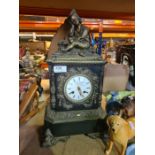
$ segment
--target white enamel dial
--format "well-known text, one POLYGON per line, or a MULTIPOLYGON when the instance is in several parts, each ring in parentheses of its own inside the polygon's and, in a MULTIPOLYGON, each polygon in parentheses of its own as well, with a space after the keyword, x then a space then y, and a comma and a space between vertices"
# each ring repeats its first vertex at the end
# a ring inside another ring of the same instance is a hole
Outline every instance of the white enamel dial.
POLYGON ((91 82, 88 77, 81 75, 77 75, 70 77, 66 82, 64 88, 64 92, 67 99, 71 101, 76 103, 76 102, 80 103, 80 102, 84 101, 89 98, 92 92, 92 86, 91 82))

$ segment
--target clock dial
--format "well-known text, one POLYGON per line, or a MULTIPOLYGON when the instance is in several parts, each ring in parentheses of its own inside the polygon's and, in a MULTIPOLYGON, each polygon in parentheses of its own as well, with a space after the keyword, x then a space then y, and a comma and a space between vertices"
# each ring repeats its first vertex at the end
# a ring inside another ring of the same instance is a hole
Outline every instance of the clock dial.
POLYGON ((78 103, 84 101, 89 98, 92 92, 92 86, 91 82, 88 77, 81 75, 77 75, 70 77, 66 82, 64 88, 64 93, 67 99, 71 101, 76 103, 77 101, 78 103))

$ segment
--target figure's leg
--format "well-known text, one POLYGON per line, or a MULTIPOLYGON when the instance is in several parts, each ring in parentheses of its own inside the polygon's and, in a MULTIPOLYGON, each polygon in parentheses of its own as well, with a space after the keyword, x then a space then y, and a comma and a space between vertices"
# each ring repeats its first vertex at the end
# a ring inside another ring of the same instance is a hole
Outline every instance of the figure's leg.
POLYGON ((75 46, 82 48, 88 48, 90 46, 89 43, 85 42, 75 42, 75 46))
POLYGON ((109 155, 112 149, 113 145, 113 141, 110 140, 110 141, 108 149, 106 149, 105 155, 109 155))
POLYGON ((68 51, 75 47, 86 48, 88 48, 90 46, 89 43, 85 42, 81 43, 83 42, 74 41, 74 42, 70 44, 65 48, 61 50, 66 51, 68 51))
POLYGON ((74 41, 73 43, 68 45, 66 48, 62 49, 64 51, 68 51, 72 49, 75 45, 74 41))

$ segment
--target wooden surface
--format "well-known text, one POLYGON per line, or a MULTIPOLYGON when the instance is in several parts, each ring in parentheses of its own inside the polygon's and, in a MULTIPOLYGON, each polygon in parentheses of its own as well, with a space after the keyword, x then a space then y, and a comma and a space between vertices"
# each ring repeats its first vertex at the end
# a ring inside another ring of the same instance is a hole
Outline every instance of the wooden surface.
POLYGON ((20 133, 20 148, 19 152, 20 150, 20 155, 54 155, 50 149, 46 148, 44 148, 40 147, 40 135, 39 128, 35 126, 31 127, 26 126, 22 126, 19 131, 20 133))
POLYGON ((26 109, 29 105, 33 98, 34 96, 35 98, 36 92, 38 87, 37 84, 33 83, 35 84, 32 84, 30 88, 25 94, 23 98, 21 103, 20 104, 19 109, 19 113, 20 119, 21 117, 25 111, 26 109))
MULTIPOLYGON (((105 155, 104 151, 105 149, 105 145, 102 141, 102 140, 98 138, 94 139, 84 135, 78 135, 70 136, 70 137, 67 141, 63 142, 59 142, 55 145, 48 148, 44 148, 40 146, 41 131, 42 127, 38 126, 23 126, 21 127, 20 128, 20 155, 105 155)), ((119 153, 121 148, 119 144, 115 145, 114 146, 110 155, 120 155, 119 153)))
POLYGON ((78 14, 82 17, 92 18, 115 19, 134 19, 135 5, 135 0, 109 0, 84 0, 86 1, 80 0, 51 0, 43 0, 45 1, 37 0, 30 1, 26 0, 20 0, 19 3, 19 13, 21 14, 38 15, 57 16, 68 16, 71 10, 71 9, 75 8, 78 12, 78 14))
POLYGON ((39 110, 37 107, 31 111, 26 115, 20 118, 20 125, 25 123, 25 122, 36 114, 39 110))

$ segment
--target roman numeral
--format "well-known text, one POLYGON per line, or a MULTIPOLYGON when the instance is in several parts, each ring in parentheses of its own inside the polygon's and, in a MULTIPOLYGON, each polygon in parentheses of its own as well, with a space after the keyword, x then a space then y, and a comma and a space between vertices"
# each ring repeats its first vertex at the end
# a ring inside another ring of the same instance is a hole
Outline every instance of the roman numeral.
POLYGON ((68 94, 74 94, 74 91, 73 91, 68 94))
POLYGON ((87 91, 83 91, 83 93, 87 93, 88 95, 88 92, 87 91))

